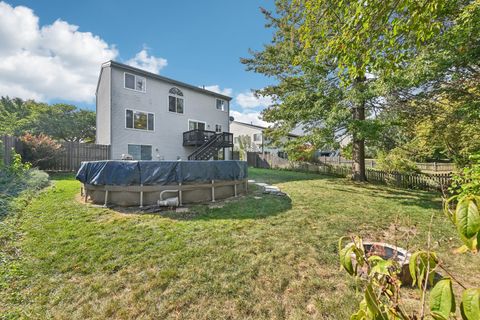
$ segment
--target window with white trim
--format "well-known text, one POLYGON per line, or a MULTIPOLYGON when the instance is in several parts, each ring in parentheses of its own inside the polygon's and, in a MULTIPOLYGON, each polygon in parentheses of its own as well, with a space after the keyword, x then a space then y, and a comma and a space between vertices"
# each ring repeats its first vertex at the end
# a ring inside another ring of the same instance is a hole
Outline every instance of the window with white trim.
POLYGON ((200 130, 204 131, 207 123, 198 121, 193 120, 189 120, 189 130, 200 130))
POLYGON ((126 109, 126 128, 133 129, 143 130, 154 131, 154 114, 130 109, 126 109))
POLYGON ((253 140, 256 141, 262 141, 262 134, 258 133, 259 134, 254 134, 253 136, 253 140))
POLYGON ((217 110, 226 111, 228 107, 228 102, 224 100, 220 99, 216 99, 216 108, 217 110))
POLYGON ((215 132, 217 133, 221 133, 222 131, 222 126, 220 124, 216 124, 215 127, 215 132))
POLYGON ((132 156, 134 160, 152 160, 152 146, 150 145, 146 145, 128 144, 128 153, 132 156))
POLYGON ((142 92, 146 92, 146 79, 143 77, 137 76, 133 74, 125 73, 124 74, 124 86, 125 88, 133 90, 142 92))
POLYGON ((184 112, 184 103, 183 92, 179 89, 175 87, 174 87, 169 90, 169 102, 168 100, 169 107, 169 111, 172 112, 183 114, 184 112))

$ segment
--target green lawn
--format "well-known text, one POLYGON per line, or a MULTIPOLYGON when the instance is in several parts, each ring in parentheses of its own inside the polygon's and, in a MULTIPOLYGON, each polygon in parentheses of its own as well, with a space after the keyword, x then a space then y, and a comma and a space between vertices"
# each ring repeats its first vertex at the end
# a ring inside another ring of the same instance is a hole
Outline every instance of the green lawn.
MULTIPOLYGON (((14 244, 21 254, 10 270, 0 275, 7 284, 0 294, 0 313, 5 317, 76 319, 94 318, 218 319, 347 319, 359 300, 353 280, 338 268, 337 239, 343 235, 360 234, 366 239, 386 241, 413 249, 425 246, 429 219, 434 214, 433 246, 443 256, 459 245, 453 229, 440 210, 440 200, 436 194, 353 183, 343 179, 293 172, 250 169, 250 178, 277 184, 290 198, 251 193, 242 199, 226 203, 223 208, 194 207, 191 214, 178 216, 172 213, 161 215, 122 214, 108 209, 83 205, 76 201, 81 185, 70 176, 55 176, 53 185, 30 203, 19 216, 16 226, 23 236, 14 244)), ((480 257, 448 255, 445 259, 447 265, 459 267, 466 273, 459 278, 474 278, 480 263, 480 257)), ((406 295, 413 298, 417 292, 408 289, 406 295)))

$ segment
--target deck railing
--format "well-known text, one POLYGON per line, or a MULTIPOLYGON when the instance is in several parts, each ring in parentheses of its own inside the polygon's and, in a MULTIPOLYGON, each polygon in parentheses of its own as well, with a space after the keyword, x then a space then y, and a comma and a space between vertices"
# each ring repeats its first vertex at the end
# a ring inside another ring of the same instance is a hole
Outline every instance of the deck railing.
POLYGON ((196 129, 194 130, 190 130, 183 133, 183 146, 200 146, 210 140, 213 136, 221 134, 222 136, 221 141, 223 146, 228 147, 233 146, 233 134, 225 132, 219 133, 213 131, 201 130, 196 129))

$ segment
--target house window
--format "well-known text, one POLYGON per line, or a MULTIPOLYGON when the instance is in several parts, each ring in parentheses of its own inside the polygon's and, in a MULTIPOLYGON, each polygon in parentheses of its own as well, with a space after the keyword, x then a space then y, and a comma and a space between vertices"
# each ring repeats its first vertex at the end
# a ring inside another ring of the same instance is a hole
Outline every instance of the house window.
POLYGON ((146 78, 127 73, 125 73, 124 76, 124 84, 125 88, 134 90, 142 92, 146 92, 146 78))
POLYGON ((128 144, 128 153, 132 156, 134 160, 152 160, 152 146, 150 145, 146 145, 128 144))
POLYGON ((200 130, 204 131, 207 123, 198 121, 193 120, 189 120, 189 130, 200 130))
POLYGON ((184 112, 184 100, 182 91, 175 87, 174 87, 169 90, 169 111, 172 112, 183 114, 184 112))
POLYGON ((226 111, 227 109, 227 104, 228 102, 224 100, 220 99, 216 99, 216 108, 217 110, 226 111))
POLYGON ((253 136, 253 140, 256 141, 262 141, 262 134, 258 133, 259 134, 254 134, 253 136))
POLYGON ((215 127, 215 132, 220 133, 222 132, 222 126, 218 124, 216 124, 215 127))
POLYGON ((153 131, 154 129, 154 114, 135 110, 127 109, 126 112, 126 128, 153 131))

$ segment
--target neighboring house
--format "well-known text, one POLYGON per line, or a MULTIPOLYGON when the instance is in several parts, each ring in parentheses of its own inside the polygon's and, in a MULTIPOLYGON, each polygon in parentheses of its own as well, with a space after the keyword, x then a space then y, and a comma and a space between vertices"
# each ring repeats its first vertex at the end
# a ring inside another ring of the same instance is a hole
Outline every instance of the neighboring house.
MULTIPOLYGON (((266 127, 245 123, 237 121, 230 121, 230 132, 233 133, 235 149, 240 150, 240 144, 244 142, 240 140, 247 138, 250 142, 248 146, 245 151, 260 152, 271 153, 279 156, 285 158, 286 155, 282 148, 273 147, 265 136, 264 131, 266 127)), ((285 141, 300 136, 296 134, 290 133, 286 138, 285 136, 285 141)))
POLYGON ((96 143, 111 145, 110 159, 121 159, 123 155, 131 155, 134 159, 149 160, 185 160, 189 159, 204 160, 220 157, 226 159, 230 158, 230 147, 233 151, 233 136, 229 132, 229 104, 231 97, 226 96, 113 61, 102 64, 96 92, 96 104, 97 124, 96 143))

